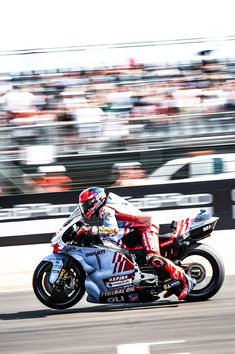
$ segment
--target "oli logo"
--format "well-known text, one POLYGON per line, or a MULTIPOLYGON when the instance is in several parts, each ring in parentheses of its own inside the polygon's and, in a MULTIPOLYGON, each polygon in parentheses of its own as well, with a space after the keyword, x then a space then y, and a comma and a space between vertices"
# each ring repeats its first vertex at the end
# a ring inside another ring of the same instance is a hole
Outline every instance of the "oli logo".
POLYGON ((114 297, 110 297, 106 300, 110 303, 119 303, 124 302, 124 296, 116 296, 114 297))

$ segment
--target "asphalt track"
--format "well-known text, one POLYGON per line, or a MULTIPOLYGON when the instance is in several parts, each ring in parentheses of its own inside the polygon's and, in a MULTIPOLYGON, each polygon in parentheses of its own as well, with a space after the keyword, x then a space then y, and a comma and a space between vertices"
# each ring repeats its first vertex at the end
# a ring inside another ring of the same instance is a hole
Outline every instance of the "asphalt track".
POLYGON ((235 353, 235 275, 228 275, 225 280, 223 287, 210 301, 195 303, 178 302, 174 296, 167 300, 160 300, 154 304, 138 305, 90 305, 84 299, 74 307, 68 310, 59 311, 46 308, 36 299, 32 291, 26 291, 4 292, 0 293, 0 353, 5 354, 44 354, 48 353, 71 354, 79 353, 126 354, 140 354, 153 353, 169 354, 224 353, 235 353), (133 344, 128 346, 124 344, 133 344))

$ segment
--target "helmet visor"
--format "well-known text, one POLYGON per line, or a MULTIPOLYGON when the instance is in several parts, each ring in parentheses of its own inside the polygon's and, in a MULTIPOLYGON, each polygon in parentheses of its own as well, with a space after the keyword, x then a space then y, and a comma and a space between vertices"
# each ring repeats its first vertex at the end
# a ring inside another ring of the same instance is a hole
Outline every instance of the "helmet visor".
POLYGON ((84 201, 85 202, 80 202, 80 206, 82 214, 86 217, 89 218, 93 215, 94 211, 93 208, 96 201, 93 198, 92 200, 84 201))

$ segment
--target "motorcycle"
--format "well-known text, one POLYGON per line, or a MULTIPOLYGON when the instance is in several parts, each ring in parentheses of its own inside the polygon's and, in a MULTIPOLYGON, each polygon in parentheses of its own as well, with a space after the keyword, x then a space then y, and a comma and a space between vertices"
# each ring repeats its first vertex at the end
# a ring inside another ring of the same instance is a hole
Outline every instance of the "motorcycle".
MULTIPOLYGON (((92 237, 76 238, 77 230, 84 224, 78 207, 52 239, 53 252, 42 260, 36 268, 33 275, 33 287, 35 295, 45 306, 56 309, 67 309, 78 303, 87 292, 87 301, 93 303, 141 303, 152 302, 160 299, 160 294, 165 290, 169 290, 177 296, 181 290, 181 281, 169 279, 169 275, 146 263, 145 251, 139 247, 133 246, 133 241, 138 239, 134 233, 128 237, 123 237, 121 243, 106 237, 92 237)), ((201 210, 193 219, 188 218, 178 221, 172 221, 169 232, 159 236, 161 255, 170 259, 176 264, 184 269, 185 273, 197 280, 197 284, 187 296, 184 301, 204 301, 214 296, 222 286, 225 275, 223 262, 215 250, 209 246, 198 241, 210 236, 220 218, 213 216, 205 210, 201 210)))

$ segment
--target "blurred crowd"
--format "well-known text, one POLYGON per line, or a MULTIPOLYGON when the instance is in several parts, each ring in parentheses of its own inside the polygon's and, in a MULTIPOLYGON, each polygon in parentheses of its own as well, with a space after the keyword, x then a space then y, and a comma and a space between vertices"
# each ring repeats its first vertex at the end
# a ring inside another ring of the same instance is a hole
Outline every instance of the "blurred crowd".
MULTIPOLYGON (((17 158, 25 164, 43 166, 53 164, 58 156, 67 155, 87 154, 151 148, 163 141, 182 138, 182 136, 197 136, 234 131, 235 91, 235 61, 222 62, 202 55, 201 60, 177 65, 142 64, 130 59, 126 66, 113 66, 87 70, 73 69, 36 71, 0 75, 0 164, 17 158)), ((43 191, 43 182, 38 190, 38 184, 36 191, 43 191)))

